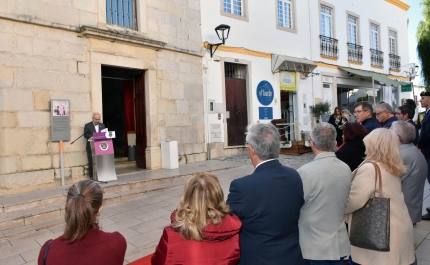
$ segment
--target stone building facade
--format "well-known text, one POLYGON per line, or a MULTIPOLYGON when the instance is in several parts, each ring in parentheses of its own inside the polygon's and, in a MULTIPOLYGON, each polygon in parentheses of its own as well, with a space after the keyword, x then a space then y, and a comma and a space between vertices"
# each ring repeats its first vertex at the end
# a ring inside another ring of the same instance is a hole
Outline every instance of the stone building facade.
MULTIPOLYGON (((177 140, 179 145, 179 158, 181 163, 206 160, 202 71, 202 41, 200 25, 200 0, 144 0, 122 1, 132 3, 135 25, 133 30, 107 23, 107 0, 0 0, 0 195, 24 192, 40 188, 61 185, 59 143, 50 141, 50 99, 69 99, 70 103, 71 141, 83 134, 83 125, 91 120, 92 112, 102 113, 102 122, 108 118, 103 113, 103 99, 102 68, 106 66, 139 71, 144 83, 143 119, 145 132, 145 169, 156 169, 161 167, 161 157, 160 142, 166 140, 177 140)), ((85 178, 87 174, 87 159, 85 149, 85 141, 82 137, 74 144, 64 142, 64 152, 66 184, 85 178)))

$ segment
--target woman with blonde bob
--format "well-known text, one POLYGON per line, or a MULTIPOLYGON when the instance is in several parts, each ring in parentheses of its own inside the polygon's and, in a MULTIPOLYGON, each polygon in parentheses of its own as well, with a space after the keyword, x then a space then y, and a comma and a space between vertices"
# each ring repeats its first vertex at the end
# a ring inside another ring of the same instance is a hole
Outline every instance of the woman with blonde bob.
MULTIPOLYGON (((353 177, 350 194, 345 212, 348 216, 348 223, 350 228, 353 222, 352 213, 365 205, 368 200, 372 197, 375 190, 375 167, 371 162, 376 163, 380 167, 382 184, 382 195, 386 198, 390 198, 390 251, 384 252, 365 249, 351 246, 351 255, 350 264, 377 265, 406 265, 413 264, 415 260, 414 251, 413 229, 411 220, 406 206, 401 188, 401 183, 400 176, 406 171, 400 153, 400 142, 398 136, 393 131, 383 128, 373 130, 363 139, 366 149, 366 158, 363 162, 353 173, 353 177)), ((376 186, 376 196, 379 196, 379 179, 376 186)))
POLYGON ((98 221, 98 217, 103 207, 103 190, 97 183, 91 180, 85 180, 77 182, 68 189, 65 210, 65 229, 63 235, 56 239, 47 241, 42 247, 39 254, 38 263, 40 265, 62 264, 63 265, 87 264, 98 265, 114 265, 123 264, 127 246, 125 238, 118 232, 109 233, 101 230, 98 221))
POLYGON ((171 218, 171 225, 165 228, 162 236, 151 261, 152 265, 181 264, 233 265, 238 263, 240 258, 239 241, 239 232, 242 225, 237 216, 231 216, 229 213, 229 208, 224 199, 224 195, 216 176, 208 173, 199 173, 190 178, 185 186, 185 192, 181 199, 179 208, 172 213, 171 218))

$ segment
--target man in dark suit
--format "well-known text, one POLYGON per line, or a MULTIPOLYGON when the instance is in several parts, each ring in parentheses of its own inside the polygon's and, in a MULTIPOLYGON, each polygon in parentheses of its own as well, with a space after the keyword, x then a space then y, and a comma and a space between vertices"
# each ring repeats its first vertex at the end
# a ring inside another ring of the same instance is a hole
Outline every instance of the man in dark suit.
POLYGON ((243 224, 240 234, 241 258, 239 264, 246 265, 251 264, 284 265, 289 264, 293 265, 302 264, 303 260, 299 242, 299 236, 298 223, 300 215, 300 210, 304 202, 303 187, 301 178, 296 170, 283 166, 278 160, 280 144, 280 137, 276 128, 270 124, 256 124, 248 126, 246 144, 249 157, 255 169, 253 174, 232 181, 227 201, 233 213, 239 217, 243 224))
POLYGON ((361 101, 363 102, 358 102, 354 107, 354 116, 357 122, 361 123, 369 132, 369 133, 373 130, 377 128, 380 128, 379 124, 373 116, 373 107, 371 103, 367 101, 361 101))
MULTIPOLYGON (((94 113, 92 118, 92 122, 85 124, 84 129, 84 136, 87 140, 92 137, 94 132, 99 132, 104 129, 105 129, 105 125, 101 123, 100 124, 101 115, 98 113, 94 113)), ((93 165, 91 148, 90 143, 91 142, 87 141, 86 146, 87 155, 89 166, 89 173, 90 179, 93 179, 93 165)))
POLYGON ((412 120, 415 114, 415 109, 409 105, 401 105, 403 106, 399 106, 397 111, 396 114, 396 115, 399 120, 406 121, 410 123, 414 126, 415 130, 415 137, 413 143, 415 145, 417 145, 419 136, 419 134, 417 126, 413 120, 412 120))
MULTIPOLYGON (((430 92, 424 91, 420 95, 421 97, 420 102, 422 107, 426 109, 426 113, 421 123, 421 129, 417 147, 421 150, 426 160, 428 168, 427 179, 430 184, 430 111, 429 113, 430 107, 430 92)), ((427 208, 428 213, 422 216, 422 220, 430 220, 430 207, 427 208)))

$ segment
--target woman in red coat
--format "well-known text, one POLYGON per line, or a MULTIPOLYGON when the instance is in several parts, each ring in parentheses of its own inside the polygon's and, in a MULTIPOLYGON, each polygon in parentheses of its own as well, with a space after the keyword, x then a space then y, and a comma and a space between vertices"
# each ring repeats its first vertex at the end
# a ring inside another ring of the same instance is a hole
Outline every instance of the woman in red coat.
POLYGON ((233 265, 238 263, 240 259, 239 238, 239 234, 242 224, 238 217, 229 215, 229 208, 225 202, 223 192, 216 176, 208 173, 199 173, 188 181, 185 188, 185 192, 180 201, 180 207, 171 214, 172 224, 164 229, 163 234, 152 258, 152 265, 171 265, 175 264, 192 265, 202 264, 209 265, 233 265))
POLYGON ((98 224, 98 216, 103 208, 102 204, 103 200, 103 190, 97 183, 91 180, 85 180, 74 184, 68 189, 65 211, 65 230, 62 236, 56 239, 47 241, 41 248, 38 259, 38 264, 55 265, 59 264, 64 265, 88 264, 95 265, 116 265, 123 264, 127 245, 124 237, 118 232, 109 233, 101 230, 98 224))

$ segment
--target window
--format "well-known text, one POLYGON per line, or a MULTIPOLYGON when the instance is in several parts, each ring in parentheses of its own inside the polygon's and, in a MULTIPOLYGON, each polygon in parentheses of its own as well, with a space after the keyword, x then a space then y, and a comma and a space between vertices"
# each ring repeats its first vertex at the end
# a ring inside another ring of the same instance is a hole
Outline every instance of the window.
POLYGON ((292 28, 292 5, 291 0, 278 0, 278 26, 292 28))
POLYGON ((355 44, 357 44, 357 18, 356 18, 352 16, 348 15, 348 43, 355 44))
POLYGON ((398 54, 396 52, 396 32, 391 30, 389 32, 389 48, 390 54, 394 55, 398 54))
POLYGON ((370 26, 370 35, 371 45, 371 49, 378 50, 378 25, 372 24, 370 26))
POLYGON ((243 15, 243 9, 242 0, 224 0, 224 12, 233 14, 241 16, 243 15))
POLYGON ((327 37, 332 37, 332 9, 323 5, 321 5, 321 35, 327 37))
POLYGON ((106 0, 106 20, 108 24, 116 25, 119 26, 132 29, 137 29, 136 25, 135 10, 135 0, 106 0))

